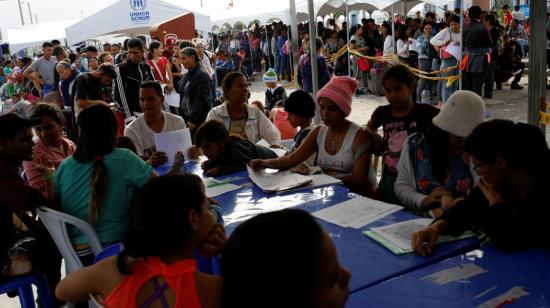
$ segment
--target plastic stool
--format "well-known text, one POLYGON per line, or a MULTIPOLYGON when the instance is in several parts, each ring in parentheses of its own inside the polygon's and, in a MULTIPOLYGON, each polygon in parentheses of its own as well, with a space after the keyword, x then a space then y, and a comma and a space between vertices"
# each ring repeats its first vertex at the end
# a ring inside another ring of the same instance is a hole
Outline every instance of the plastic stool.
POLYGON ((7 282, 0 285, 0 294, 4 294, 13 291, 17 290, 20 302, 22 308, 36 308, 32 287, 33 283, 37 288, 38 297, 42 307, 48 308, 52 308, 54 307, 47 281, 44 275, 36 273, 37 274, 33 274, 15 277, 7 282))

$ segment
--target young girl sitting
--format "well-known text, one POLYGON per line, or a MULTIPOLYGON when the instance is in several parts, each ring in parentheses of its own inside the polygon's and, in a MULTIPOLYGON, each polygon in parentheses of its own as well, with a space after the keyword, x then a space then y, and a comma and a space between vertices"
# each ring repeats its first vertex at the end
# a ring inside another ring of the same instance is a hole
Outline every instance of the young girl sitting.
POLYGON ((232 234, 222 255, 221 271, 224 282, 222 301, 222 307, 231 307, 250 308, 254 307, 273 308, 277 307, 298 308, 329 307, 339 308, 345 305, 349 292, 350 273, 339 265, 335 248, 330 238, 309 214, 300 210, 288 209, 281 211, 261 214, 241 224, 232 234))
POLYGON ((372 185, 369 180, 368 174, 370 169, 369 135, 367 131, 363 130, 356 124, 346 119, 351 112, 351 102, 358 85, 357 80, 344 76, 334 77, 317 95, 317 102, 320 107, 320 114, 324 124, 314 128, 296 151, 289 155, 277 159, 261 160, 252 160, 250 163, 253 168, 260 168, 289 169, 297 166, 306 160, 312 155, 317 153, 316 164, 320 166, 325 173, 340 178, 344 185, 362 194, 369 194, 373 193, 372 185))
POLYGON ((391 203, 399 203, 394 192, 394 185, 397 175, 397 168, 403 144, 406 138, 411 134, 419 131, 421 132, 429 126, 433 117, 438 114, 439 110, 430 105, 422 104, 416 104, 412 98, 413 94, 416 90, 415 81, 414 77, 407 67, 400 65, 392 66, 382 77, 382 82, 389 105, 378 107, 373 113, 367 125, 368 129, 374 134, 372 152, 377 155, 383 155, 382 159, 383 163, 382 175, 379 186, 380 193, 384 201, 391 203), (383 127, 383 136, 378 135, 377 132, 379 127, 383 127))
POLYGON ((69 275, 57 285, 56 294, 59 298, 72 302, 86 301, 90 293, 103 300, 107 307, 218 307, 221 290, 220 278, 198 272, 194 254, 197 249, 207 256, 217 254, 225 242, 223 227, 216 225, 213 217, 208 210, 209 202, 205 196, 202 181, 195 175, 188 174, 155 178, 144 185, 133 208, 133 217, 131 227, 124 241, 124 250, 116 257, 111 257, 69 275), (180 191, 186 191, 185 201, 180 201, 180 191))

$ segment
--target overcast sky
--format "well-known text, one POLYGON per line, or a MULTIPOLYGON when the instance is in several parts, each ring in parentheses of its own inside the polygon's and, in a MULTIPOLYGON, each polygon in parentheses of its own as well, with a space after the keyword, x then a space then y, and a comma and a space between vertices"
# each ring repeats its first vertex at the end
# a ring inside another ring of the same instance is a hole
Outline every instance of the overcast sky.
MULTIPOLYGON (((37 14, 38 22, 42 22, 86 17, 117 1, 115 0, 21 0, 22 4, 23 16, 26 24, 30 22, 27 1, 30 5, 34 20, 34 14, 37 14)), ((258 10, 265 12, 271 12, 283 10, 288 7, 288 0, 233 0, 234 5, 233 9, 227 9, 230 0, 202 0, 203 4, 202 10, 214 20, 237 15, 248 15, 254 13, 259 13, 258 10)), ((21 21, 18 7, 17 0, 0 0, 0 26, 4 35, 6 27, 21 25, 21 21)), ((201 0, 163 0, 191 10, 201 10, 201 0)), ((297 3, 303 1, 297 0, 297 3)))

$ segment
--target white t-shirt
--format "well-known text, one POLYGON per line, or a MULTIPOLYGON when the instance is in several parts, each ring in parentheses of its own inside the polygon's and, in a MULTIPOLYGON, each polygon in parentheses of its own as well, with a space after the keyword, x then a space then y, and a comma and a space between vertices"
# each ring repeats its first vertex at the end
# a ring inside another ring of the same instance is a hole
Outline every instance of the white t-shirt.
POLYGON ((206 72, 209 74, 210 78, 213 78, 215 71, 212 67, 210 60, 211 56, 212 58, 212 53, 209 53, 211 52, 205 50, 204 52, 205 54, 202 60, 201 61, 203 68, 205 68, 206 72))
MULTIPOLYGON (((156 148, 153 135, 155 133, 147 124, 144 115, 140 115, 137 119, 130 123, 125 129, 124 135, 130 138, 136 146, 137 154, 146 160, 156 151, 156 148)), ((162 132, 168 132, 186 128, 183 118, 163 111, 162 113, 164 118, 164 124, 162 132)))
POLYGON ((512 15, 513 19, 517 19, 517 20, 522 22, 525 21, 526 18, 524 13, 521 11, 514 11, 513 13, 512 11, 512 15))

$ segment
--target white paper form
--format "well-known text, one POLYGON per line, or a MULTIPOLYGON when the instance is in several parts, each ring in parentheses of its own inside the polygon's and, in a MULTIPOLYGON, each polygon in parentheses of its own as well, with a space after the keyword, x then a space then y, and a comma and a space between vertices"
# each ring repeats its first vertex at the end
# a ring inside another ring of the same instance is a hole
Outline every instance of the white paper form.
POLYGON ((253 183, 255 183, 259 188, 268 193, 271 192, 287 190, 293 188, 306 184, 312 181, 311 177, 293 173, 289 171, 267 172, 269 171, 265 170, 254 171, 251 167, 247 166, 249 177, 253 183))
POLYGON ((409 220, 385 226, 370 229, 399 248, 403 250, 411 250, 412 252, 411 238, 414 232, 421 230, 429 226, 433 219, 429 218, 421 218, 417 219, 409 220))
POLYGON ((332 185, 341 184, 341 180, 331 176, 324 174, 316 174, 308 176, 313 180, 311 182, 305 185, 287 190, 284 192, 294 191, 298 191, 306 189, 313 189, 326 186, 332 185))
POLYGON ((188 153, 187 153, 192 144, 190 132, 191 131, 187 128, 179 130, 159 133, 154 133, 154 138, 155 142, 156 150, 160 152, 164 152, 167 156, 168 160, 168 164, 173 164, 175 154, 180 150, 184 155, 186 160, 189 160, 188 153))
POLYGON ((325 209, 313 213, 312 215, 331 223, 344 227, 349 227, 358 229, 383 217, 402 209, 402 207, 359 196, 325 209))
POLYGON ((462 56, 462 51, 460 45, 457 45, 453 43, 450 43, 445 50, 446 52, 450 54, 458 60, 460 60, 462 56))
POLYGON ((219 181, 212 178, 208 178, 203 180, 206 190, 205 192, 206 196, 211 197, 215 197, 223 194, 229 192, 236 190, 241 188, 242 186, 229 183, 228 183, 224 181, 219 181))
POLYGON ((264 139, 262 139, 255 144, 261 146, 262 146, 267 148, 272 151, 279 157, 286 155, 287 151, 285 148, 272 148, 270 144, 264 139))

